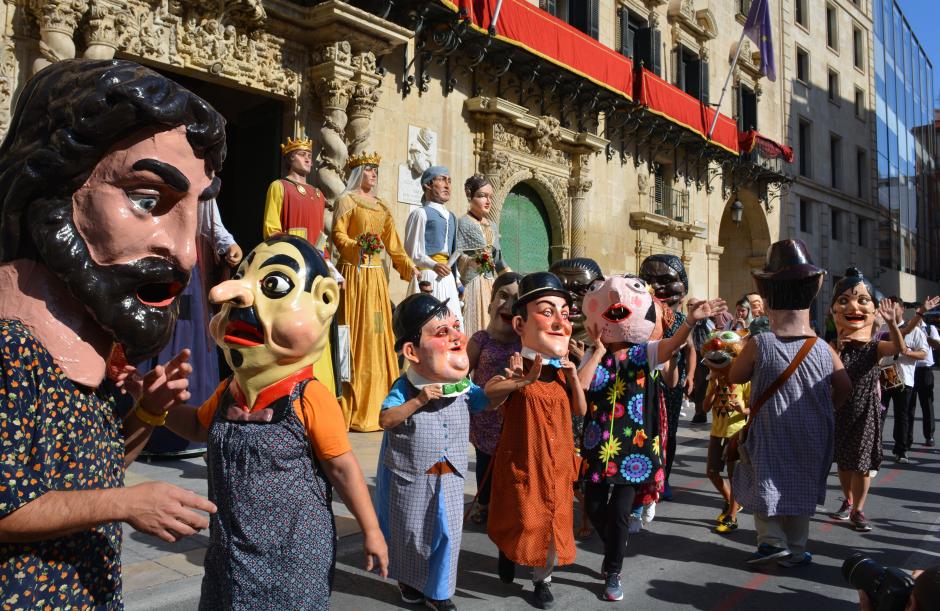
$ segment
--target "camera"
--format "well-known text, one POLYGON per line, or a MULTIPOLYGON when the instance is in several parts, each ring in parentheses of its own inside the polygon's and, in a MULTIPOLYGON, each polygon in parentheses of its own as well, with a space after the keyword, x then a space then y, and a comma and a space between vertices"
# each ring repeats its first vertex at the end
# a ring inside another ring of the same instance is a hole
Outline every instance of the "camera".
POLYGON ((901 569, 883 566, 861 553, 855 553, 843 562, 842 572, 845 579, 853 587, 866 593, 875 611, 903 611, 912 592, 914 581, 910 575, 901 569))

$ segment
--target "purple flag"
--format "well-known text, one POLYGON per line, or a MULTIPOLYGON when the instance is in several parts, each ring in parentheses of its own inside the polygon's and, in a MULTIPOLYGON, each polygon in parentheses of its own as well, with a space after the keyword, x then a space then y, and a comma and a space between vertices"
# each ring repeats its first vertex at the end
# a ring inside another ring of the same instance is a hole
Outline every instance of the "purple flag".
POLYGON ((746 22, 744 26, 744 33, 758 45, 761 60, 760 71, 771 81, 775 81, 776 77, 772 38, 772 32, 770 18, 770 9, 768 0, 752 0, 746 22))

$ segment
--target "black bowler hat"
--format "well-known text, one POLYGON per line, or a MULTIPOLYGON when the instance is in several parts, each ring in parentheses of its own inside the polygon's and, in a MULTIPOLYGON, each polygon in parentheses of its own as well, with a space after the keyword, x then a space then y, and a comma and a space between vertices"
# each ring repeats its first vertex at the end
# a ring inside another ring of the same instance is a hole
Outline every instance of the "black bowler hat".
POLYGON ((767 251, 765 269, 752 271, 753 276, 759 280, 802 280, 816 277, 826 274, 826 270, 815 265, 807 247, 803 241, 798 239, 788 239, 773 243, 767 251))
POLYGON ((513 307, 513 313, 517 315, 522 311, 526 304, 542 296, 551 294, 563 297, 570 307, 572 301, 570 293, 559 278, 551 272, 534 272, 524 276, 519 283, 519 296, 513 307))
POLYGON ((448 312, 447 299, 443 302, 426 293, 419 293, 408 296, 395 308, 392 324, 396 341, 394 345, 395 352, 400 351, 405 343, 413 340, 414 336, 419 336, 423 325, 432 318, 442 313, 448 312))

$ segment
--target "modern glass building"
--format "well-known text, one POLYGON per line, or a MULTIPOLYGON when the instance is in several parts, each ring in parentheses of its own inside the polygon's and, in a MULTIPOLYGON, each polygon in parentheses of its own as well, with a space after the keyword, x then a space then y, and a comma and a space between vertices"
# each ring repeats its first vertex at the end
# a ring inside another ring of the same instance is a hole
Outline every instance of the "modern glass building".
POLYGON ((940 219, 936 177, 937 147, 934 129, 932 65, 895 0, 873 0, 875 85, 876 89, 876 129, 878 202, 882 212, 879 224, 879 260, 883 268, 935 280, 940 276, 938 226, 940 219))

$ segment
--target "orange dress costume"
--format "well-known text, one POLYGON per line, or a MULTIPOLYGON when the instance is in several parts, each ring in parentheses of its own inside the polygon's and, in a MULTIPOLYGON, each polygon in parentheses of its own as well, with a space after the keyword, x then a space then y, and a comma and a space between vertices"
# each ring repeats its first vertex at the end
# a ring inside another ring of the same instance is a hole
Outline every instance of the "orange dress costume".
POLYGON ((562 371, 558 370, 556 379, 548 382, 539 380, 513 393, 502 408, 503 426, 501 437, 493 459, 492 488, 487 534, 505 556, 517 564, 533 567, 544 567, 548 561, 549 549, 553 539, 558 565, 572 564, 576 557, 573 523, 573 483, 577 478, 576 457, 571 426, 571 408, 568 390, 562 371))

